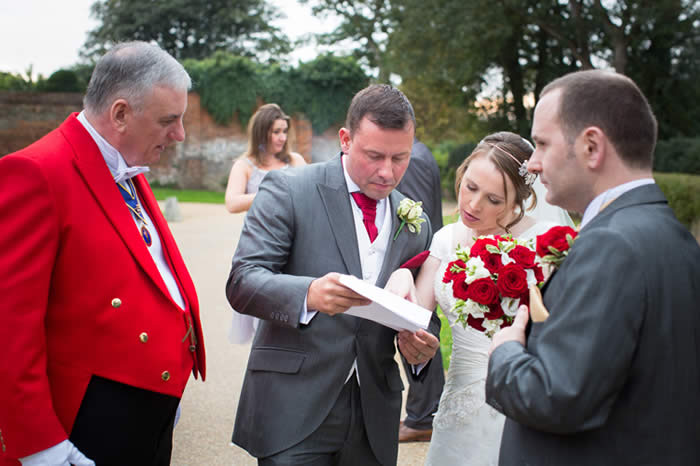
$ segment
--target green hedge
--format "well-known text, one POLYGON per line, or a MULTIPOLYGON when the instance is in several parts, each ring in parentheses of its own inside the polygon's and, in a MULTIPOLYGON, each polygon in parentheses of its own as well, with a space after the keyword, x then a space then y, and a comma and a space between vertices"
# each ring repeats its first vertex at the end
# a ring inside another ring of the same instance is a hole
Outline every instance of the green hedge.
POLYGON ((218 52, 204 60, 185 60, 183 64, 192 77, 194 90, 200 94, 202 104, 218 123, 227 124, 236 115, 245 127, 259 101, 278 103, 287 114, 302 114, 310 120, 315 132, 322 132, 334 124, 343 122, 347 108, 354 94, 369 83, 368 77, 353 57, 338 57, 328 54, 322 55, 297 67, 282 67, 276 64, 267 65, 258 63, 246 57, 236 56, 226 52, 218 52))
POLYGON ((654 170, 658 172, 684 173, 700 175, 700 138, 678 138, 658 141, 655 153, 654 166, 654 170))
POLYGON ((671 173, 655 173, 654 177, 657 183, 664 193, 668 200, 670 205, 679 221, 690 229, 700 221, 700 176, 694 175, 671 173))

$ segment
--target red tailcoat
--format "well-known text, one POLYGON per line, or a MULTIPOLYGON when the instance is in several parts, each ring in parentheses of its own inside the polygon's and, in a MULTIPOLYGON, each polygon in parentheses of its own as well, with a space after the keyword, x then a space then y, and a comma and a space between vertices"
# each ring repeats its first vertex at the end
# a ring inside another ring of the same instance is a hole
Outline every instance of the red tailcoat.
POLYGON ((174 303, 95 142, 73 114, 58 128, 24 150, 0 158, 0 341, 3 347, 0 363, 0 452, 10 458, 23 457, 59 443, 69 435, 90 378, 95 375, 140 388, 180 398, 190 374, 205 376, 205 357, 196 291, 178 248, 143 175, 133 178, 143 206, 148 212, 161 239, 163 250, 186 304, 185 312, 174 303))

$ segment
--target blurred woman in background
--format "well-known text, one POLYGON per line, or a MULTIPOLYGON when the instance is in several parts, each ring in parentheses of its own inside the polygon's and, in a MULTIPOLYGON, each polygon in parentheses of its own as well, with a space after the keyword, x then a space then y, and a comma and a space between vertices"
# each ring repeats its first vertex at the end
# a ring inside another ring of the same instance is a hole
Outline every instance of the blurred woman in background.
MULTIPOLYGON (((277 104, 271 103, 260 107, 251 118, 248 127, 248 150, 238 158, 233 165, 230 173, 225 195, 225 205, 227 210, 232 213, 239 213, 247 211, 251 206, 263 178, 270 170, 285 169, 291 166, 301 166, 307 164, 300 154, 289 151, 288 136, 290 124, 290 119, 277 104)), ((251 340, 257 327, 257 318, 234 311, 228 336, 231 343, 245 344, 251 340)))
POLYGON ((271 103, 260 107, 251 118, 248 127, 248 150, 238 158, 233 165, 230 173, 225 196, 225 204, 228 211, 232 213, 245 212, 250 208, 260 183, 267 172, 278 169, 285 169, 290 166, 299 166, 307 164, 300 154, 289 151, 288 136, 290 124, 290 119, 277 104, 271 103))

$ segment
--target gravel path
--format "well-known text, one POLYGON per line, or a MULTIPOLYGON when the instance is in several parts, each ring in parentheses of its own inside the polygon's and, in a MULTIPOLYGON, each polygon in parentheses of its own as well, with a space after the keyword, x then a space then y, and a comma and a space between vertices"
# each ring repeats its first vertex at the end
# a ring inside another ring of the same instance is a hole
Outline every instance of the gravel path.
MULTIPOLYGON (((214 466, 218 465, 253 466, 258 463, 241 448, 231 445, 230 441, 235 413, 249 351, 249 345, 233 345, 228 342, 226 335, 229 326, 231 310, 226 299, 224 289, 232 258, 243 222, 244 214, 229 215, 222 205, 183 203, 179 205, 184 221, 171 223, 170 226, 194 281, 199 298, 202 322, 207 350, 207 379, 205 383, 192 379, 188 384, 182 400, 182 416, 175 430, 172 462, 173 466, 214 466)), ((423 443, 400 444, 398 465, 413 466, 423 465, 428 443, 423 443)))

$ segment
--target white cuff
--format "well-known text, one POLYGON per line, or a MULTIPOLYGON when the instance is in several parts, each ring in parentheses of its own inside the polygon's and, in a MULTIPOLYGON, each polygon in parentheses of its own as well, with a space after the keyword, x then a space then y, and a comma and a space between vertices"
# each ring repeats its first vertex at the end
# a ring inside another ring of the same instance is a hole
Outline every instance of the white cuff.
POLYGON ((312 310, 308 310, 307 304, 308 292, 305 298, 303 308, 301 312, 299 320, 300 324, 308 325, 309 323, 317 313, 319 311, 312 310))
POLYGON ((70 466, 71 464, 75 466, 95 466, 94 462, 86 457, 67 439, 49 448, 25 457, 18 459, 23 466, 70 466))

